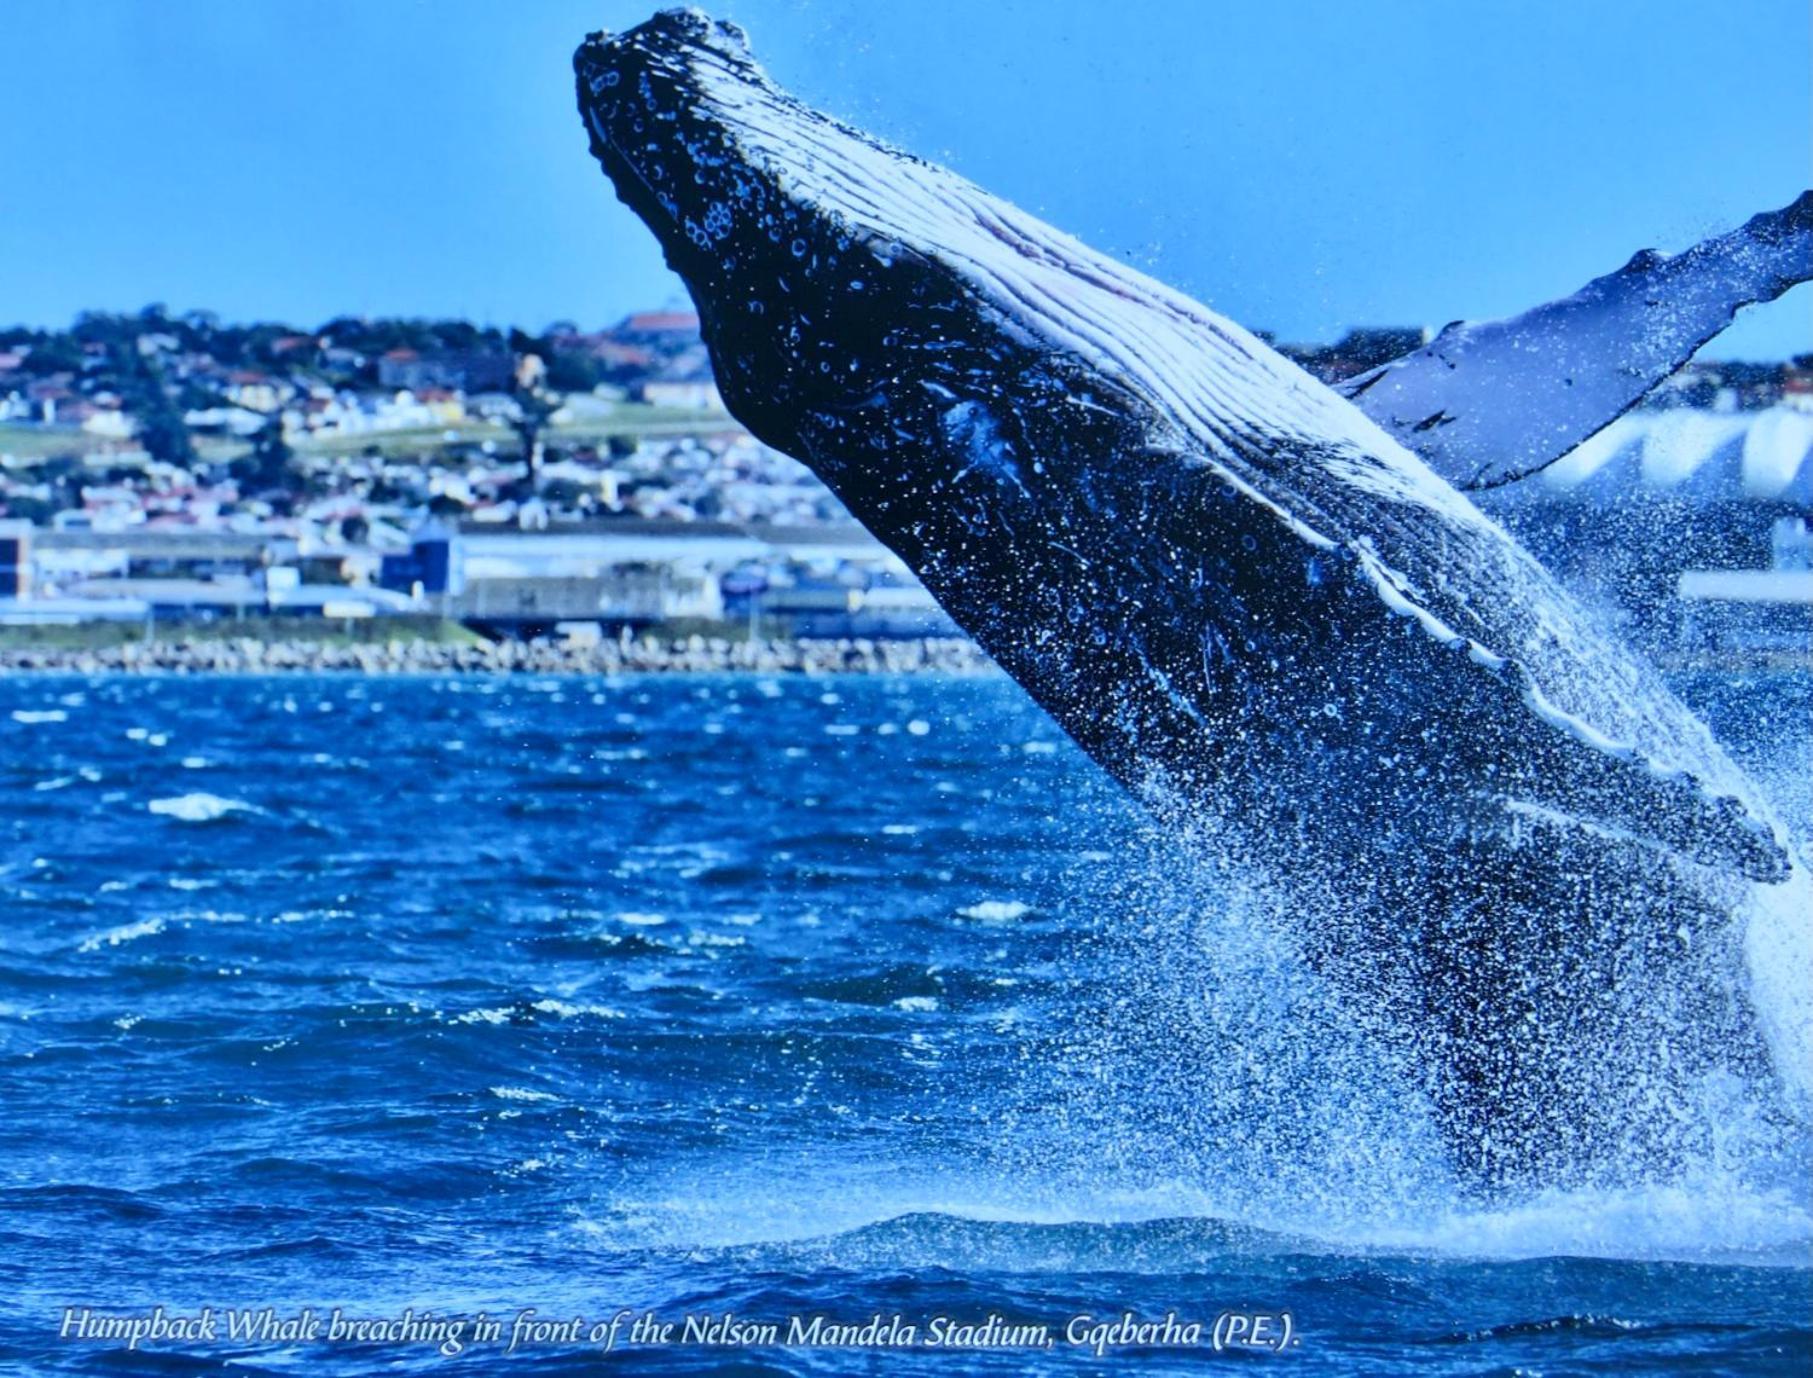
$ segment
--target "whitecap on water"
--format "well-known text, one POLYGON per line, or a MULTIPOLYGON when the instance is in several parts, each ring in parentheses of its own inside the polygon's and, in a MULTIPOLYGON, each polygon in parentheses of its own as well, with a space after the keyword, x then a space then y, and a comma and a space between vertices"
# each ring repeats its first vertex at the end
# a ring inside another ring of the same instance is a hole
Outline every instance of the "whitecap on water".
POLYGON ((163 917, 151 917, 116 927, 90 936, 82 941, 78 950, 84 953, 94 952, 105 946, 117 946, 143 937, 156 935, 164 931, 166 923, 163 917))
POLYGON ((1032 912, 1032 906, 1018 900, 984 900, 956 911, 960 917, 986 923, 1005 923, 1017 920, 1032 912))
POLYGON ((586 1016, 611 1019, 621 1019, 626 1017, 623 1011, 611 1007, 599 1005, 576 1005, 565 1001, 549 998, 534 1002, 529 1008, 561 1018, 568 1018, 586 1016))
POLYGON ((66 722, 69 714, 63 709, 52 709, 50 710, 14 710, 11 715, 14 721, 23 724, 34 725, 66 722))
POLYGON ((208 822, 218 820, 234 812, 259 812, 253 805, 204 792, 196 792, 170 798, 151 800, 146 807, 154 814, 170 817, 186 822, 208 822))
POLYGON ((460 1024, 480 1024, 501 1025, 510 1021, 513 1011, 505 1006, 470 1010, 455 1017, 452 1022, 460 1024))
POLYGON ((551 1093, 525 1088, 509 1086, 494 1086, 488 1089, 493 1096, 507 1101, 548 1103, 557 1102, 559 1098, 551 1093))

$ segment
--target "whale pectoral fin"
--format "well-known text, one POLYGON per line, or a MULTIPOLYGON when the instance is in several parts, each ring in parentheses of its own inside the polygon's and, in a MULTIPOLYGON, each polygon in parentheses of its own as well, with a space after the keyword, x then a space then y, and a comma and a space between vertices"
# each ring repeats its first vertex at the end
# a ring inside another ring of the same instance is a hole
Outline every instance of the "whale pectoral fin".
POLYGON ((1581 824, 1644 840, 1708 867, 1735 871, 1755 881, 1780 884, 1792 870, 1791 858, 1774 825, 1737 797, 1719 793, 1689 771, 1679 769, 1609 740, 1550 705, 1533 686, 1525 685, 1523 701, 1554 734, 1541 775, 1525 781, 1512 805, 1523 804, 1552 817, 1565 816, 1581 824))
POLYGON ((1455 486, 1467 490, 1489 488, 1535 473, 1610 424, 1726 327, 1742 306, 1771 300, 1813 276, 1813 195, 1812 190, 1781 210, 1757 215, 1741 227, 1671 256, 1643 250, 1618 271, 1594 280, 1573 295, 1499 321, 1451 324, 1424 347, 1336 386, 1341 392, 1455 486))

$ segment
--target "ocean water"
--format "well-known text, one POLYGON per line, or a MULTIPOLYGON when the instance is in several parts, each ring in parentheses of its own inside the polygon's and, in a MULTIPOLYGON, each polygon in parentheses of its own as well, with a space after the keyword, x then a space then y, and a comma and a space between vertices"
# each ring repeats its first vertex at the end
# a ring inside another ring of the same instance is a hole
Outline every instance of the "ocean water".
MULTIPOLYGON (((1691 1164, 1670 1181, 1481 1201, 1448 1178, 1424 1113, 1277 944, 1252 879, 1183 865, 1008 681, 749 678, 646 679, 0 679, 0 1089, 0 1365, 30 1373, 583 1372, 609 1362, 635 1372, 1186 1372, 1218 1359, 1321 1373, 1804 1373, 1813 1367, 1813 1236, 1804 1160, 1691 1164), (794 1318, 884 1329, 844 1346, 787 1344, 794 1318), (108 1326, 160 1308, 199 1332, 128 1338, 108 1326), (231 1334, 264 1308, 288 1330, 231 1334), (1103 1330, 1129 1313, 1169 1334, 1103 1330)), ((1682 686, 1805 826, 1813 771, 1813 694, 1805 680, 1698 679, 1682 686)))

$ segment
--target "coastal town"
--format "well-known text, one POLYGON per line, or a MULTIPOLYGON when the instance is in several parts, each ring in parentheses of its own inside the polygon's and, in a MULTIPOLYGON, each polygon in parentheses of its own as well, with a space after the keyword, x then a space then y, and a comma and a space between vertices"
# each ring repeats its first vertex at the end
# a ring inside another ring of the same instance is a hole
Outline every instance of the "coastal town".
MULTIPOLYGON (((817 657, 776 649, 774 664, 907 662, 889 643, 959 644, 962 635, 898 559, 864 532, 805 466, 757 442, 724 411, 694 313, 642 311, 600 330, 558 321, 539 334, 455 321, 334 319, 316 329, 224 324, 210 313, 152 306, 134 314, 83 313, 68 330, 0 329, 0 650, 17 657, 104 656, 152 665, 183 641, 303 639, 455 647, 415 655, 514 664, 558 653, 697 668, 813 640, 872 649, 817 657), (634 639, 671 648, 662 656, 624 651, 634 639)), ((1718 652, 1804 659, 1813 645, 1813 570, 1806 521, 1813 508, 1813 355, 1778 364, 1693 363, 1552 471, 1479 500, 1567 577, 1628 619, 1634 637, 1665 657, 1718 652)), ((1326 382, 1350 377, 1427 342, 1425 329, 1368 329, 1327 345, 1278 347, 1326 382)))

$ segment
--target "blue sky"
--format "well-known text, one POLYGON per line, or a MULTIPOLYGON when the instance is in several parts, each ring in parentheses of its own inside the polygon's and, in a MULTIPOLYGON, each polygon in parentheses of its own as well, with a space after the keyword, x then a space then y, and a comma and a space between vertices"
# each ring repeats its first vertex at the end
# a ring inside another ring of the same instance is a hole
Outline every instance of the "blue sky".
MULTIPOLYGON (((1570 290, 1649 244, 1671 250, 1789 200, 1813 180, 1813 36, 1806 0, 1529 0, 1240 3, 1221 0, 722 0, 775 77, 813 102, 941 162, 1250 325, 1296 340, 1329 339, 1355 323, 1429 323, 1502 314, 1570 290)), ((589 156, 571 98, 570 50, 588 29, 628 27, 650 13, 647 3, 558 0, 86 0, 81 5, 5 0, 10 128, 0 199, 0 321, 63 324, 80 308, 211 307, 229 318, 317 323, 337 313, 450 315, 539 327, 563 317, 591 325, 681 298, 645 231, 617 204, 589 156)), ((1774 358, 1813 349, 1813 287, 1745 318, 1709 354, 1774 358)))

